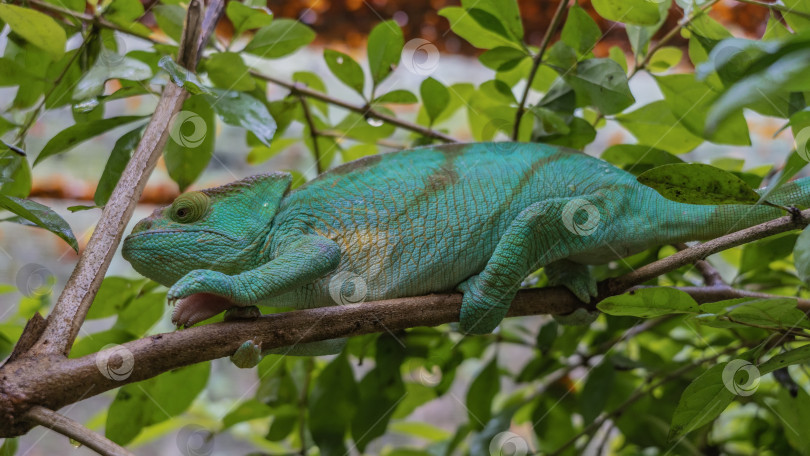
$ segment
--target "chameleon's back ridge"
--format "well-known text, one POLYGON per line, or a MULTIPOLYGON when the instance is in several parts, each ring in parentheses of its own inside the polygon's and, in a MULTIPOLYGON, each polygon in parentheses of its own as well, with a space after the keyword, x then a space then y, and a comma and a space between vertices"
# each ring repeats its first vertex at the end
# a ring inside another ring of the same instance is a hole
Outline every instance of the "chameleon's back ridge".
MULTIPOLYGON (((552 285, 564 285, 586 303, 597 293, 587 265, 605 263, 660 244, 715 237, 780 215, 779 209, 763 206, 701 206, 672 202, 637 181, 634 176, 601 160, 570 149, 535 143, 474 143, 424 147, 370 156, 335 168, 290 192, 291 177, 285 173, 256 176, 218 191, 190 192, 138 224, 124 244, 124 254, 139 272, 170 287, 169 298, 176 302, 175 323, 190 325, 230 307, 259 304, 305 308, 460 290, 464 295, 459 327, 467 333, 489 332, 502 320, 523 278, 543 267, 552 285), (188 253, 181 261, 160 253, 167 248, 188 253)), ((810 198, 806 179, 788 185, 768 198, 780 204, 808 205, 810 198)))

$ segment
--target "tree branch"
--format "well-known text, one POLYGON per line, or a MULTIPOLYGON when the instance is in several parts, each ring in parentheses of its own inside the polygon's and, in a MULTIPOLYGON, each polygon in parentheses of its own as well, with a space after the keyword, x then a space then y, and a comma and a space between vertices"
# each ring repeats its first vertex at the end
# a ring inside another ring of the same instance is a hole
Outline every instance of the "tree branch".
POLYGON ((455 143, 460 141, 444 133, 379 112, 375 110, 370 106, 366 106, 358 105, 334 98, 322 92, 311 89, 303 85, 289 82, 264 74, 254 70, 250 70, 250 74, 255 77, 285 88, 290 90, 293 95, 302 96, 319 100, 360 114, 364 116, 371 117, 378 119, 401 128, 415 132, 427 137, 434 138, 447 143, 455 143))
POLYGON ((533 64, 528 77, 527 82, 516 112, 512 137, 513 141, 518 139, 520 124, 533 80, 542 62, 543 57, 555 32, 562 20, 563 13, 567 10, 568 6, 569 0, 560 0, 558 7, 544 36, 538 53, 533 60, 533 64))
POLYGON ((105 456, 134 456, 132 453, 123 448, 101 435, 88 429, 79 423, 63 415, 57 413, 49 409, 39 406, 33 406, 26 415, 26 419, 64 435, 105 456))
MULTIPOLYGON (((40 405, 54 410, 78 400, 134 382, 144 380, 173 369, 233 354, 245 340, 251 339, 265 349, 288 346, 301 343, 387 331, 395 331, 417 326, 433 326, 458 321, 462 295, 453 293, 394 299, 368 303, 301 310, 263 316, 255 320, 223 322, 189 328, 185 330, 151 336, 121 345, 133 356, 134 364, 130 377, 120 381, 109 378, 97 365, 98 353, 70 360, 50 352, 38 357, 24 356, 0 367, 0 437, 9 437, 23 434, 28 429, 23 417, 33 405, 40 405)), ((600 283, 597 301, 623 292, 648 280, 721 250, 790 230, 800 228, 808 223, 810 208, 797 217, 786 216, 697 245, 650 264, 626 275, 600 283)), ((569 313, 581 307, 593 308, 581 302, 564 287, 520 290, 512 304, 508 316, 569 313)), ((683 287, 678 288, 702 303, 744 296, 770 296, 722 287, 683 287)), ((810 311, 810 301, 797 299, 799 308, 810 311)))
POLYGON ((319 132, 315 125, 310 109, 305 97, 299 94, 299 99, 306 122, 309 128, 310 137, 313 144, 313 150, 315 157, 317 174, 320 175, 323 171, 323 165, 321 162, 322 159, 318 142, 318 138, 319 132))

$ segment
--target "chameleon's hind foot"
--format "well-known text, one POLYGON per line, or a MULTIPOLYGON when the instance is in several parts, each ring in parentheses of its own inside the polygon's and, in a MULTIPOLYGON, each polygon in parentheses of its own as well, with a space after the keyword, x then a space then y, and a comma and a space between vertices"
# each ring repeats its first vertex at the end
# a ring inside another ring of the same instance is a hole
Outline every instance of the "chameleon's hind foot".
POLYGON ((545 272, 549 280, 549 286, 556 286, 561 285, 567 288, 581 301, 585 303, 589 303, 592 297, 596 297, 598 293, 597 286, 597 282, 591 274, 588 266, 567 260, 560 260, 549 264, 544 267, 545 272))
POLYGON ((252 340, 248 340, 242 344, 230 358, 231 362, 236 366, 240 368, 251 368, 256 366, 262 360, 261 347, 252 340))
POLYGON ((235 306, 228 309, 224 316, 224 321, 246 320, 250 320, 258 318, 262 315, 260 311, 257 306, 247 306, 243 307, 239 306, 235 306))

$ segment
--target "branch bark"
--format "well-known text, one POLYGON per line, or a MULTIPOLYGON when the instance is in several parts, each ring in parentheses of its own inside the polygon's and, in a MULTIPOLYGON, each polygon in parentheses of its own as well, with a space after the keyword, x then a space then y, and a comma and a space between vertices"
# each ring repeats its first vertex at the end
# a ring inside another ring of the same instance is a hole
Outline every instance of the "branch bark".
MULTIPOLYGON (((133 155, 112 194, 90 239, 64 289, 47 319, 45 328, 41 336, 31 349, 31 355, 57 354, 67 356, 99 287, 122 236, 123 231, 131 216, 149 177, 162 151, 168 137, 168 125, 175 114, 180 111, 188 92, 172 83, 168 83, 164 90, 153 115, 133 155)), ((197 65, 201 43, 206 43, 217 21, 212 19, 207 21, 208 29, 200 31, 201 0, 192 0, 189 5, 184 38, 179 55, 180 60, 192 69, 197 65)), ((206 15, 220 15, 223 9, 221 0, 212 0, 206 15)))
MULTIPOLYGON (((176 368, 231 355, 245 340, 252 339, 266 349, 288 346, 300 343, 386 331, 395 331, 417 326, 434 326, 457 321, 462 298, 461 294, 454 293, 395 299, 368 303, 303 310, 264 316, 255 320, 224 322, 190 328, 185 330, 151 336, 121 345, 134 360, 132 372, 126 379, 116 381, 97 365, 97 358, 110 354, 103 352, 71 360, 52 353, 36 357, 24 356, 0 368, 0 438, 24 434, 31 425, 24 417, 31 407, 38 405, 54 410, 71 403, 131 383, 147 379, 176 368)), ((810 209, 795 217, 787 216, 692 247, 638 269, 624 276, 600 283, 598 301, 612 295, 619 294, 650 279, 727 248, 805 226, 810 218, 810 209)), ((569 313, 581 307, 594 308, 580 302, 564 287, 521 290, 511 305, 509 316, 569 313)), ((723 287, 681 287, 701 303, 748 296, 771 296, 723 287)), ((799 308, 810 311, 810 301, 797 299, 799 308)))
POLYGON ((100 454, 107 456, 134 456, 132 453, 123 448, 106 438, 88 429, 79 423, 65 416, 59 414, 49 409, 39 406, 34 406, 26 415, 30 420, 79 442, 100 454))

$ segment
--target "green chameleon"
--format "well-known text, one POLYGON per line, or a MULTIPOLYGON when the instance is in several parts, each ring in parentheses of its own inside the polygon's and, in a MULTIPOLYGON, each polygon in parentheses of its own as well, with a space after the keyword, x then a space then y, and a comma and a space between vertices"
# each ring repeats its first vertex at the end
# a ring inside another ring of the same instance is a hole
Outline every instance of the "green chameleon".
MULTIPOLYGON (((691 205, 670 201, 638 182, 634 176, 603 161, 569 149, 535 143, 474 143, 434 146, 370 156, 338 167, 290 192, 291 174, 275 173, 254 176, 216 188, 185 193, 138 223, 124 242, 123 255, 138 272, 170 288, 167 299, 176 305, 171 319, 179 326, 189 326, 232 308, 247 308, 259 304, 281 307, 309 308, 457 290, 464 293, 459 326, 464 333, 488 333, 502 321, 523 279, 542 266, 552 285, 564 285, 585 303, 598 293, 587 264, 602 264, 662 244, 709 239, 780 216, 781 210, 763 205, 691 205)), ((769 196, 769 202, 786 205, 810 203, 810 179, 787 184, 769 196)), ((340 351, 342 339, 298 345, 285 354, 316 354, 340 351)), ((260 349, 248 340, 237 353, 236 364, 253 365, 260 358, 260 349)))

